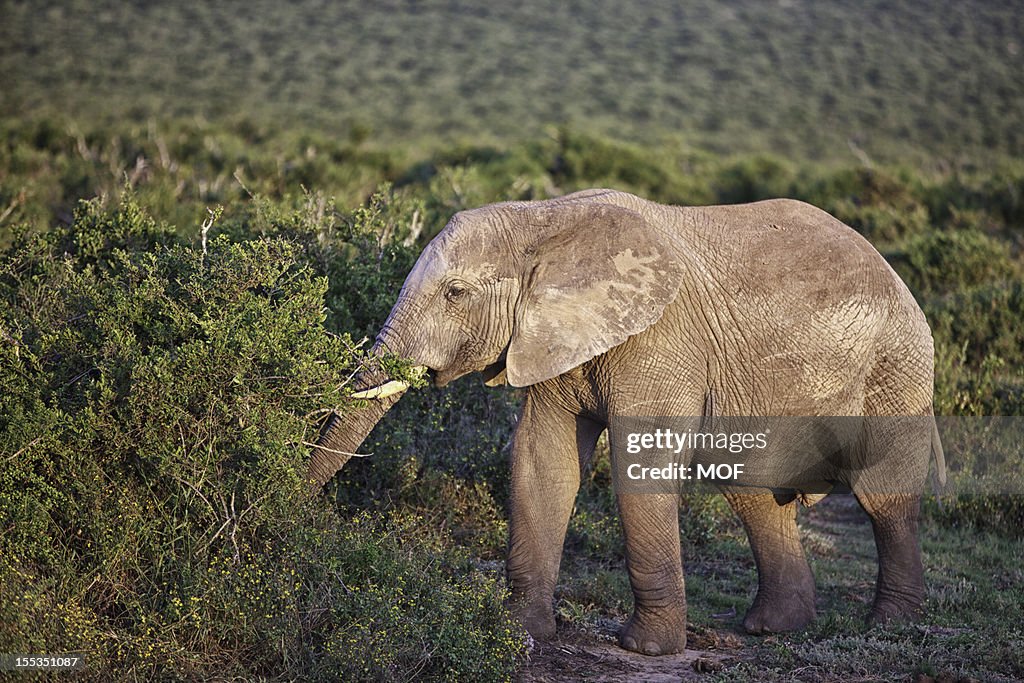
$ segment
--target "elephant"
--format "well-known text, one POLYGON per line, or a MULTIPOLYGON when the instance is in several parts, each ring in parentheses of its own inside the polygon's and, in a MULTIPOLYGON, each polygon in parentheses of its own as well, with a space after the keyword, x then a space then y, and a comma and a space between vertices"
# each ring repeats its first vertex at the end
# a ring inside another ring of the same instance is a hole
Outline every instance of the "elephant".
MULTIPOLYGON (((371 354, 391 353, 408 360, 440 386, 477 371, 487 384, 526 388, 510 454, 509 546, 506 566, 511 610, 535 639, 549 639, 556 633, 552 604, 567 527, 584 467, 607 428, 613 462, 623 456, 614 432, 618 416, 667 415, 726 415, 917 417, 910 435, 886 433, 867 420, 857 442, 875 456, 857 478, 837 474, 829 486, 848 487, 870 518, 878 552, 877 585, 869 622, 918 618, 925 593, 918 533, 920 502, 933 458, 944 483, 944 461, 933 412, 933 340, 926 319, 905 284, 864 237, 821 209, 790 198, 720 206, 668 206, 612 189, 592 189, 549 200, 504 202, 456 213, 418 257, 374 343, 371 354), (899 479, 899 491, 880 485, 899 479)), ((686 608, 677 493, 615 489, 635 607, 618 635, 621 647, 649 655, 681 652, 686 645, 686 608)), ((748 535, 758 574, 757 593, 742 622, 754 634, 802 629, 815 615, 815 581, 800 543, 796 517, 798 503, 814 503, 825 494, 792 479, 766 488, 720 487, 748 535)), ((409 385, 386 375, 378 366, 365 369, 354 381, 360 408, 331 416, 310 456, 309 476, 317 487, 330 480, 409 385)))

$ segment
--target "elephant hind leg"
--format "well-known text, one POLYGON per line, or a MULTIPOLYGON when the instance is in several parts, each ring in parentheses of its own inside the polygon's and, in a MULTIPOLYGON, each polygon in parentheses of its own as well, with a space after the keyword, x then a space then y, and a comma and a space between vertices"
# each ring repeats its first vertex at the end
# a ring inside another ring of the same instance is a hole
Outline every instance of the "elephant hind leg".
POLYGON ((918 522, 920 506, 920 495, 897 493, 877 493, 854 490, 858 500, 870 517, 877 548, 879 565, 874 603, 868 618, 869 623, 877 624, 896 619, 913 619, 919 616, 925 593, 922 562, 918 540, 918 522))
POLYGON ((874 604, 868 618, 869 623, 882 623, 894 619, 913 619, 919 615, 925 594, 921 556, 918 538, 921 493, 927 477, 931 449, 932 421, 929 415, 898 417, 875 416, 867 418, 863 461, 866 467, 853 478, 851 487, 859 502, 870 517, 877 549, 879 564, 874 604))
MULTIPOLYGON (((925 594, 918 530, 921 494, 925 486, 930 465, 934 419, 932 415, 932 382, 933 372, 930 349, 926 355, 917 347, 897 346, 880 350, 878 362, 867 379, 861 451, 854 454, 854 462, 860 466, 850 472, 849 486, 871 519, 878 556, 878 570, 875 600, 868 618, 869 623, 881 623, 894 619, 913 619, 919 615, 925 594)), ((899 337, 893 335, 886 338, 890 344, 899 337)))
POLYGON ((742 521, 747 532, 758 570, 758 592, 743 621, 744 629, 753 634, 799 630, 808 624, 815 616, 815 595, 814 578, 803 551, 796 522, 797 503, 795 499, 781 503, 772 493, 751 489, 725 488, 723 493, 742 521))

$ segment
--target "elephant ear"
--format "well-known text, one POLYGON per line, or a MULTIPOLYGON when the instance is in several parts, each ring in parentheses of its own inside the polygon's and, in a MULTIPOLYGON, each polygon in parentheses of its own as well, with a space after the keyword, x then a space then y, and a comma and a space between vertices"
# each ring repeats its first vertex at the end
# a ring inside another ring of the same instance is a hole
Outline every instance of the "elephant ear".
POLYGON ((674 246, 636 211, 610 204, 573 202, 525 209, 528 221, 547 234, 533 248, 515 315, 515 323, 506 361, 507 381, 520 388, 553 378, 603 353, 654 324, 679 291, 683 271, 674 246))

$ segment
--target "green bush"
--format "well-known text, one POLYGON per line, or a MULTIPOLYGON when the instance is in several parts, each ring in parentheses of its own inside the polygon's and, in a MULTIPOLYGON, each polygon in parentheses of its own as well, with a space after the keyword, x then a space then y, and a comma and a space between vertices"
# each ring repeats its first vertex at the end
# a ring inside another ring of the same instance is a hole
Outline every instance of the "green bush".
POLYGON ((763 155, 759 156, 741 158, 724 167, 717 177, 715 184, 718 203, 743 203, 775 198, 793 196, 794 170, 780 159, 763 155))
POLYGON ((523 637, 502 606, 504 590, 499 580, 473 572, 466 554, 422 521, 390 513, 344 519, 305 480, 306 443, 313 439, 316 416, 332 406, 344 410, 343 388, 360 357, 349 337, 325 330, 325 299, 331 287, 304 261, 302 244, 277 237, 240 241, 215 236, 201 249, 158 239, 168 234, 147 217, 130 196, 110 212, 85 203, 68 229, 20 237, 0 261, 0 450, 5 456, 0 479, 0 650, 10 652, 85 651, 91 678, 206 678, 210 677, 393 680, 425 675, 437 678, 491 680, 508 678, 523 647, 523 637))
POLYGON ((892 254, 890 258, 894 267, 915 294, 922 299, 928 296, 961 290, 989 283, 999 283, 1019 276, 1020 269, 1011 256, 1008 245, 974 229, 947 232, 934 231, 914 235, 907 240, 902 251, 892 254))
POLYGON ((940 219, 950 218, 958 212, 969 211, 980 212, 993 215, 1000 224, 1021 226, 1024 222, 1024 168, 1018 159, 1013 163, 1000 163, 994 168, 983 171, 957 172, 933 184, 925 194, 925 200, 932 214, 940 219))
MULTIPOLYGON (((652 200, 681 204, 709 204, 715 201, 712 179, 685 172, 671 155, 662 150, 644 148, 586 134, 565 126, 560 129, 554 139, 554 144, 538 148, 538 152, 548 155, 550 160, 548 164, 553 181, 566 192, 593 187, 607 187, 632 192, 652 200)), ((694 160, 683 159, 688 164, 694 160)))
POLYGON ((892 243, 896 243, 910 235, 919 235, 929 232, 932 228, 929 214, 924 207, 916 203, 902 205, 894 205, 886 203, 862 205, 853 200, 839 200, 833 202, 830 208, 835 215, 877 245, 882 246, 892 243))
POLYGON ((924 307, 935 337, 963 350, 965 362, 977 367, 989 356, 999 357, 1008 368, 1024 368, 1024 326, 1020 325, 1024 317, 1024 282, 1015 280, 1010 282, 991 283, 964 289, 942 298, 927 302, 924 307))
POLYGON ((329 331, 372 339, 388 314, 402 284, 418 253, 414 240, 410 240, 411 216, 423 211, 422 200, 390 191, 390 185, 385 184, 362 205, 348 212, 339 211, 332 200, 319 193, 303 193, 294 201, 284 202, 274 201, 262 195, 228 213, 216 229, 238 241, 255 237, 284 239, 297 246, 302 261, 327 280, 325 325, 329 331))

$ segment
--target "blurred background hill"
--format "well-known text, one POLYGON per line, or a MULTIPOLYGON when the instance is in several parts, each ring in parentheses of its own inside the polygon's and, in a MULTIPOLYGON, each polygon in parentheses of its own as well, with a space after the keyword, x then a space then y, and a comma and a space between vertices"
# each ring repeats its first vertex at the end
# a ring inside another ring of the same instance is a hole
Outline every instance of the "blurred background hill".
POLYGON ((977 0, 941 1, 692 0, 595 1, 527 0, 510 4, 449 0, 326 1, 125 2, 121 0, 5 1, 0 4, 0 116, 52 116, 73 121, 120 122, 180 117, 252 122, 281 129, 314 128, 331 136, 434 148, 455 141, 520 141, 536 135, 547 125, 569 123, 589 133, 648 143, 670 139, 719 152, 771 152, 811 159, 851 159, 851 148, 881 160, 1019 155, 1024 149, 1024 14, 1012 3, 977 0))

